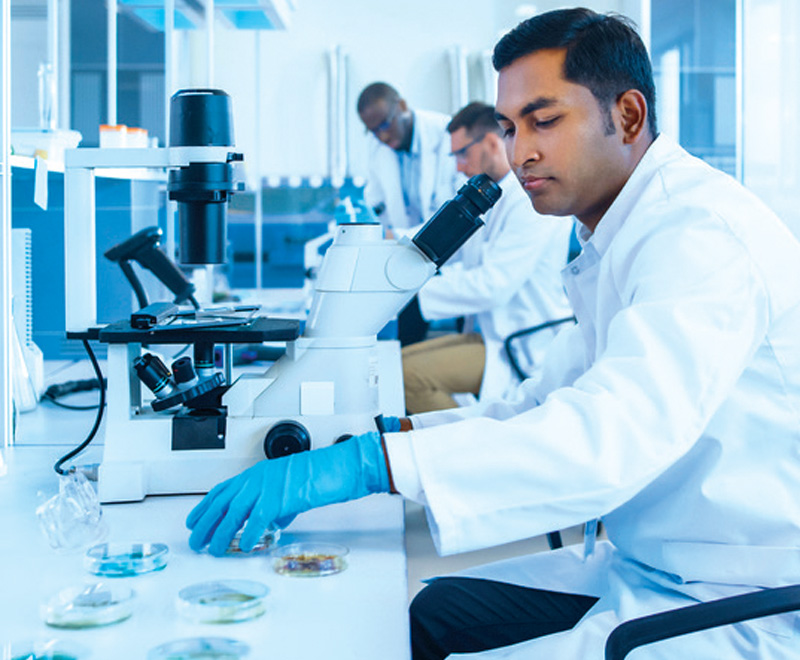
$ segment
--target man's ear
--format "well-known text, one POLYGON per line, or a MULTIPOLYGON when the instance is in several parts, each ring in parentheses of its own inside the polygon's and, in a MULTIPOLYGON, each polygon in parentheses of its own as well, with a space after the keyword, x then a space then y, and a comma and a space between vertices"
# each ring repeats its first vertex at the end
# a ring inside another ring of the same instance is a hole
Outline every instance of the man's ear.
POLYGON ((403 113, 407 111, 408 110, 408 106, 406 102, 402 97, 398 101, 398 106, 401 112, 403 113))
POLYGON ((620 95, 616 101, 615 108, 618 123, 622 131, 624 144, 634 144, 646 134, 648 115, 647 103, 642 93, 632 88, 620 95))

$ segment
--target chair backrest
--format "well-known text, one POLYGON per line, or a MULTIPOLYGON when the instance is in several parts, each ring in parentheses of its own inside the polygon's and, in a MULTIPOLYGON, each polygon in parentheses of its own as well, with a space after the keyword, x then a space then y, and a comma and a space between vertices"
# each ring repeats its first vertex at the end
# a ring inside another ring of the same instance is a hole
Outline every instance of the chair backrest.
POLYGON ((535 333, 543 330, 576 320, 574 316, 562 318, 549 321, 527 328, 517 331, 508 336, 504 341, 504 348, 512 369, 521 382, 531 376, 523 370, 520 365, 513 348, 513 342, 518 339, 535 333))
MULTIPOLYGON (((575 322, 575 316, 571 316, 563 318, 549 321, 512 333, 504 341, 504 348, 511 367, 517 377, 522 381, 530 377, 521 367, 513 348, 513 342, 519 338, 531 335, 543 330, 569 322, 575 322)), ((568 248, 567 265, 580 254, 582 248, 578 239, 577 234, 578 224, 574 223, 573 229, 570 235, 570 239, 568 248)))
POLYGON ((800 610, 800 585, 790 585, 753 592, 692 605, 626 621, 615 628, 606 640, 605 660, 622 660, 635 648, 662 640, 766 616, 800 610))

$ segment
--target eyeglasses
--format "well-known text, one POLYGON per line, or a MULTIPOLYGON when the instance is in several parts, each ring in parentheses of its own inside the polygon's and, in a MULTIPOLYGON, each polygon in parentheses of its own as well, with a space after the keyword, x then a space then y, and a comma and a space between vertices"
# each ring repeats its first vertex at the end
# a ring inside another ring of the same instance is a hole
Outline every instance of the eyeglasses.
POLYGON ((371 129, 368 128, 367 130, 377 136, 381 133, 385 132, 389 130, 397 114, 398 108, 396 104, 392 110, 383 122, 382 122, 375 127, 371 129))
POLYGON ((479 143, 485 138, 486 134, 483 134, 470 142, 464 146, 456 150, 452 151, 449 155, 456 158, 458 160, 462 160, 466 158, 468 150, 473 146, 479 143))

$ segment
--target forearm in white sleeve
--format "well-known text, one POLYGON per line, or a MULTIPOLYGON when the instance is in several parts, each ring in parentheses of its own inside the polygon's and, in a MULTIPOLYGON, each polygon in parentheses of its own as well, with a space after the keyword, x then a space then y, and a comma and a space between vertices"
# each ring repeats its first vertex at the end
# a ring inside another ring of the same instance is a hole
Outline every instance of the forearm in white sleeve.
POLYGON ((384 438, 389 468, 395 488, 403 497, 424 505, 426 502, 411 442, 407 433, 386 433, 384 438))

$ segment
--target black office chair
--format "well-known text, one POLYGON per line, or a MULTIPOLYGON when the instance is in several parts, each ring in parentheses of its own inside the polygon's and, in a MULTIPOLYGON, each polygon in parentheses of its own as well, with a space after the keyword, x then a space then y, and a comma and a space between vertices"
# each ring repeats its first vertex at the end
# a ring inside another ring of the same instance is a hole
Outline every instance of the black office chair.
POLYGON ((575 316, 570 316, 564 318, 552 320, 527 328, 514 332, 505 338, 504 343, 504 349, 512 369, 521 382, 525 380, 531 376, 522 369, 513 347, 513 342, 521 338, 541 331, 546 329, 570 322, 576 322, 575 316))
POLYGON ((675 609, 627 621, 616 627, 608 637, 605 649, 605 660, 622 660, 635 648, 670 638, 753 619, 800 610, 800 584, 783 587, 772 588, 675 609))
MULTIPOLYGON (((512 369, 521 382, 530 377, 521 367, 513 349, 513 342, 518 339, 565 323, 577 321, 574 316, 569 316, 564 318, 552 320, 527 328, 522 329, 513 333, 507 337, 504 342, 504 348, 512 369)), ((566 263, 568 264, 576 258, 581 252, 581 248, 580 243, 577 237, 577 224, 576 222, 570 235, 567 259, 566 263)))

